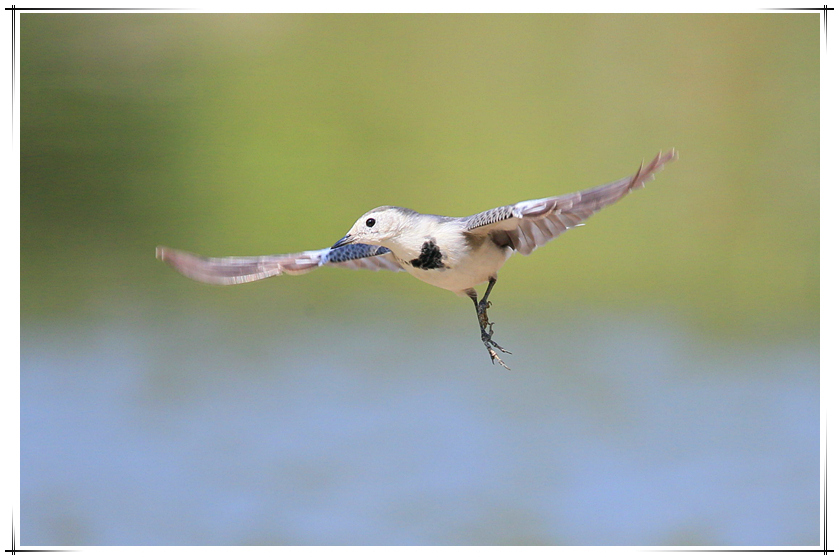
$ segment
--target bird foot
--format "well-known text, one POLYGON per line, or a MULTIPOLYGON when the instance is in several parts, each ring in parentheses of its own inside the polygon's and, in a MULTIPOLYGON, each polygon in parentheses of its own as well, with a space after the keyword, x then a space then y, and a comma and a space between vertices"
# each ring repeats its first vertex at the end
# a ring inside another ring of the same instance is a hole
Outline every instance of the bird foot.
POLYGON ((509 371, 511 371, 509 367, 505 363, 491 347, 487 346, 487 349, 491 358, 492 363, 494 364, 496 360, 502 366, 509 371))
POLYGON ((493 323, 487 323, 486 327, 488 330, 482 329, 482 336, 481 334, 482 341, 487 349, 493 364, 496 360, 499 364, 509 371, 510 369, 499 356, 495 349, 507 354, 512 354, 502 347, 492 339, 493 331, 492 327, 493 323))

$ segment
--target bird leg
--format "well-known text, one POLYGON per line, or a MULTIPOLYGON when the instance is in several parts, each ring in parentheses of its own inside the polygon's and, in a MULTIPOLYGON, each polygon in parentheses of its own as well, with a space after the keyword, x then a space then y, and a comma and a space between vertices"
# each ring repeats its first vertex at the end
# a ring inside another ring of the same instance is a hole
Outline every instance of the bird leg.
POLYGON ((497 279, 493 277, 489 279, 489 283, 486 291, 483 297, 479 302, 477 299, 477 293, 473 290, 467 292, 475 306, 481 332, 481 339, 487 349, 493 363, 497 360, 500 365, 509 370, 510 369, 499 356, 495 349, 507 354, 511 354, 492 339, 493 331, 492 327, 493 323, 489 321, 486 310, 491 306, 491 302, 488 301, 488 297, 497 279))

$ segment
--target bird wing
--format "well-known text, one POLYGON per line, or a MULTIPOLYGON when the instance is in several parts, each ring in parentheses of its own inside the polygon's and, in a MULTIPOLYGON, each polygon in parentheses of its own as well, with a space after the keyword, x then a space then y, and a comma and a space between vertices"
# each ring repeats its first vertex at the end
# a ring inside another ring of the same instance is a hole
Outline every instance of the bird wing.
POLYGON ((346 246, 291 254, 248 257, 233 257, 213 258, 205 257, 188 252, 160 246, 155 250, 157 258, 168 264, 185 276, 194 280, 210 284, 225 285, 246 283, 284 274, 303 274, 321 266, 335 266, 352 269, 383 270, 398 271, 402 269, 388 248, 361 244, 354 244, 346 246))
POLYGON ((616 202, 633 190, 643 187, 645 182, 654 178, 654 173, 670 161, 678 158, 677 152, 673 149, 665 153, 659 153, 646 167, 642 164, 637 173, 614 182, 571 194, 525 201, 512 205, 499 207, 465 218, 467 231, 477 234, 488 234, 500 246, 508 246, 526 255, 569 229, 583 224, 584 220, 602 208, 616 202))

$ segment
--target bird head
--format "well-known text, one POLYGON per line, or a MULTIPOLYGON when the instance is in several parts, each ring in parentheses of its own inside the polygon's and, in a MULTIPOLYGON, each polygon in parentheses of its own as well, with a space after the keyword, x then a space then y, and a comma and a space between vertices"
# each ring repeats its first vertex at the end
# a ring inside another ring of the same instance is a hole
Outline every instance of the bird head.
POLYGON ((385 246, 393 239, 398 236, 410 215, 417 214, 413 211, 393 206, 382 206, 369 211, 359 218, 346 235, 333 245, 333 248, 355 243, 385 246))

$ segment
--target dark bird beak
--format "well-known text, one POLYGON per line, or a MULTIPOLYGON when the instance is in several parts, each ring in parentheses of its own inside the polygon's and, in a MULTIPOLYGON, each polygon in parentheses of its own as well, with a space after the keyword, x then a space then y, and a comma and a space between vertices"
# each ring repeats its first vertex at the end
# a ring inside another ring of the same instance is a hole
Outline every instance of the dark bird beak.
POLYGON ((335 249, 351 243, 353 241, 352 240, 349 234, 343 237, 335 243, 332 247, 332 249, 335 249))

